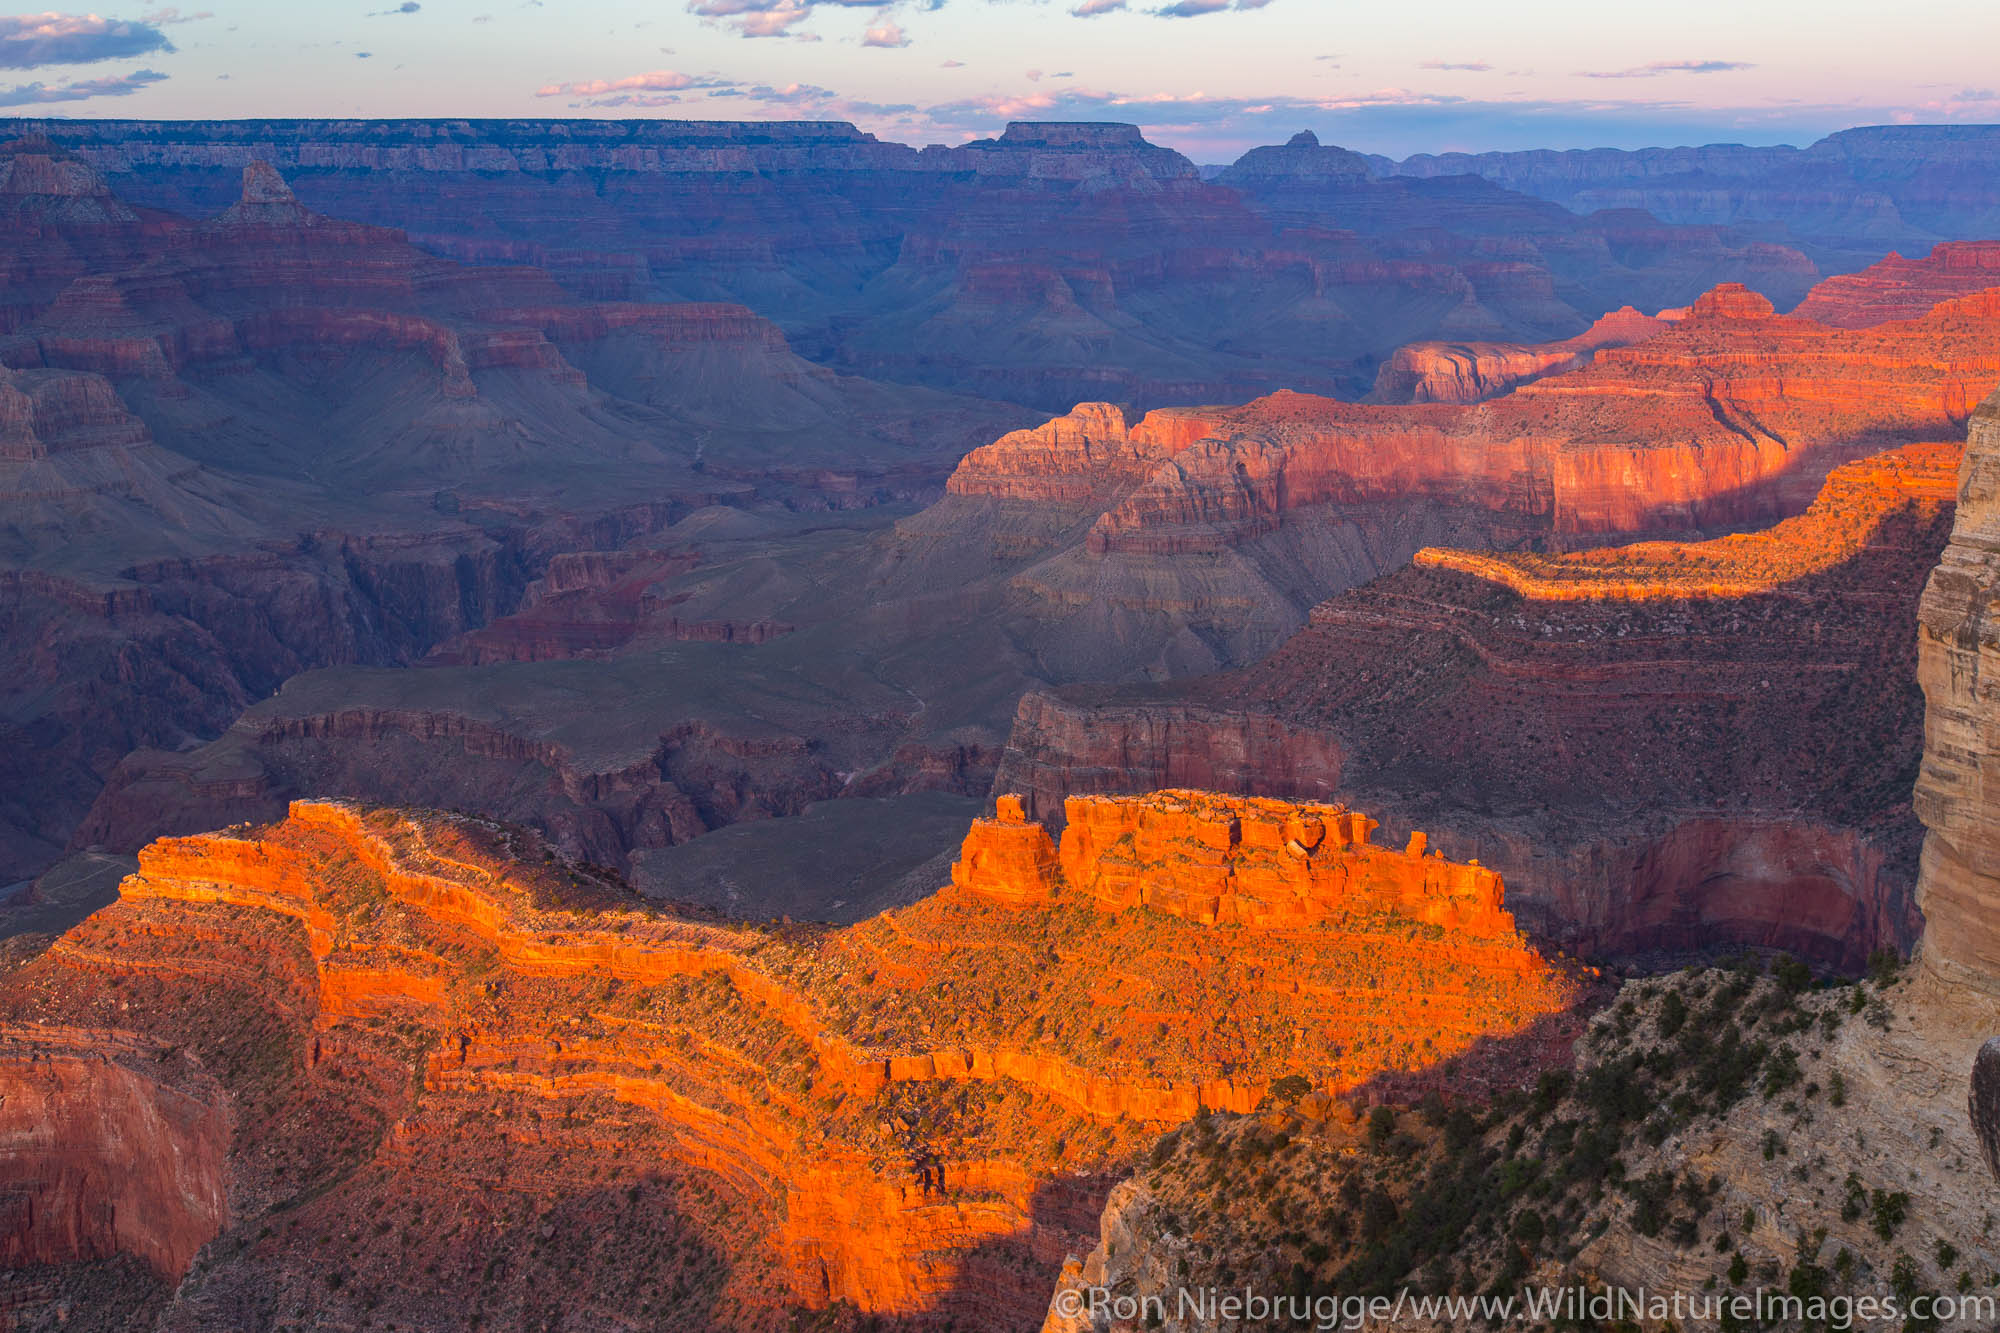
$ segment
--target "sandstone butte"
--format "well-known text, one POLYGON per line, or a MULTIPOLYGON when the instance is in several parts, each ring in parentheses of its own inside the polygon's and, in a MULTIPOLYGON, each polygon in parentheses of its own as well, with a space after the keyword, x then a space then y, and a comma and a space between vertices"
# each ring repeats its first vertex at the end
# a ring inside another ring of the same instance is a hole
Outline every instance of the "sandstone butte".
POLYGON ((1835 327, 1859 329, 1893 320, 1918 318, 1940 302, 2000 286, 2000 241, 1952 241, 1937 244, 1924 259, 1906 258, 1895 252, 1860 272, 1829 277, 1812 288, 1792 315, 1835 327))
MULTIPOLYGON (((1973 408, 2000 376, 2000 289, 1943 302, 1921 317, 1850 331, 1774 314, 1765 297, 1727 284, 1704 295, 1676 325, 1632 346, 1606 348, 1587 368, 1534 381, 1498 399, 1469 406, 1352 404, 1284 391, 1236 407, 1156 409, 1133 424, 1115 407, 1091 403, 1041 427, 1011 434, 966 456, 947 485, 949 496, 1024 509, 1046 505, 1042 528, 1087 522, 1083 545, 1092 556, 1160 556, 1228 551, 1281 528, 1289 515, 1317 506, 1426 501, 1485 515, 1489 528, 1572 539, 1597 533, 1661 533, 1777 519, 1805 508, 1830 466, 1898 444, 1960 436, 1973 408)), ((1022 553, 1036 550, 1037 533, 1021 538, 1022 553)))
MULTIPOLYGON (((1919 442, 1836 468, 1807 512, 1759 532, 1546 554, 1424 549, 1413 564, 1319 604, 1302 630, 1251 667, 1163 685, 1077 686, 1024 696, 1001 763, 999 782, 1053 824, 1070 796, 1192 785, 1289 798, 1337 791, 1398 829, 1421 827, 1454 859, 1479 858, 1507 877, 1510 908, 1535 935, 1591 956, 1651 956, 1738 945, 1790 950, 1836 967, 1860 969, 1875 946, 1909 947, 1921 926, 1912 899, 1923 832, 1909 806, 1924 722, 1917 677, 1917 600, 1949 536, 1962 445, 1919 442)), ((1985 588, 1967 535, 1933 582, 1925 680, 1933 695, 1971 692, 1972 655, 1943 648, 1967 637, 1985 588)), ((1976 779, 1930 764, 1972 848, 1983 822, 1976 779)), ((1960 726, 1955 752, 1976 750, 1978 734, 1934 705, 1932 726, 1960 726)), ((1938 835, 1932 856, 1946 856, 1954 835, 1938 835)))
POLYGON ((50 1262, 136 1252, 172 1281, 200 1254, 160 1326, 193 1329, 339 1319, 520 1318, 557 1275, 568 1307, 687 1326, 768 1329, 782 1308, 835 1306, 899 1320, 1005 1330, 1035 1321, 1065 1254, 1085 1248, 1106 1190, 1160 1131, 1205 1109, 1253 1110, 1272 1081, 1295 1074, 1333 1095, 1519 1031, 1568 1004, 1575 984, 1522 941, 1491 870, 1371 844, 1372 820, 1339 806, 1173 792, 1073 802, 1061 848, 1009 798, 969 833, 950 888, 852 928, 739 927, 653 910, 597 872, 556 859, 535 834, 461 817, 301 801, 277 824, 156 842, 110 905, 0 982, 0 1141, 10 1146, 6 1252, 50 1262), (609 1233, 621 1248, 585 1263, 572 1248, 609 1233), (133 1158, 123 1180, 104 1169, 113 1152, 133 1158))

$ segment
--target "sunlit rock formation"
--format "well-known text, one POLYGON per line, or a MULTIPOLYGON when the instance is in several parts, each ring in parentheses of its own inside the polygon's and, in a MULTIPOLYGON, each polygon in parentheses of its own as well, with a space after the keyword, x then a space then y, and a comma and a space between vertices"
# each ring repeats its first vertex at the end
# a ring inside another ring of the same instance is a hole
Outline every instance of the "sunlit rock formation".
POLYGON ((1817 284, 1792 314, 1834 327, 1863 328, 1894 320, 1918 318, 1940 302, 2000 286, 2000 241, 1962 241, 1939 243, 1921 260, 1894 254, 1859 272, 1830 277, 1817 284))
MULTIPOLYGON (((227 1128, 178 1112, 208 1153, 223 1148, 228 1213, 158 1214, 164 1238, 112 1236, 177 1269, 221 1225, 161 1326, 264 1328, 287 1319, 514 1320, 537 1308, 557 1275, 566 1303, 707 1327, 767 1329, 785 1307, 843 1303, 892 1321, 954 1318, 962 1328, 1014 1329, 1040 1311, 1061 1258, 1092 1226, 1109 1183, 1160 1130, 1208 1108, 1247 1112, 1285 1075, 1337 1093, 1385 1070, 1420 1068, 1562 1008, 1571 987, 1515 934, 1492 873, 1366 843, 1370 821, 1342 809, 1163 792, 1137 801, 1082 801, 1058 868, 1015 802, 968 836, 959 883, 924 902, 844 930, 746 929, 648 910, 602 874, 551 858, 535 836, 472 820, 302 801, 277 825, 161 842, 145 851, 119 899, 0 984, 0 1007, 18 1034, 0 1067, 7 1116, 33 1064, 88 1048, 183 1051, 213 1075, 227 1128), (616 1239, 624 1259, 577 1265, 575 1246, 616 1239), (320 1248, 359 1225, 367 1240, 320 1248), (991 855, 1017 836, 1027 856, 991 855)), ((92 1113, 43 1131, 50 1159, 88 1164, 124 1103, 107 1094, 92 1113)), ((164 1169, 147 1155, 174 1142, 125 1135, 138 1190, 164 1169)), ((92 1247, 16 1229, 47 1258, 91 1257, 92 1247)))
POLYGON ((1499 396, 1526 382, 1587 366, 1600 349, 1637 343, 1667 328, 1685 312, 1667 311, 1649 317, 1628 306, 1601 317, 1585 332, 1569 339, 1543 344, 1421 342, 1399 348, 1380 368, 1369 400, 1390 403, 1474 403, 1499 396))

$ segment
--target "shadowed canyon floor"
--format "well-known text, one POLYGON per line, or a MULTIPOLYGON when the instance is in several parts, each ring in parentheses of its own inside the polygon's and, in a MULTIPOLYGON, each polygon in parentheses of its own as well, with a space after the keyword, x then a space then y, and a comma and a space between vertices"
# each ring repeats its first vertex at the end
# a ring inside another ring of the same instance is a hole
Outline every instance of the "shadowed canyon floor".
MULTIPOLYGON (((963 451, 1024 417, 1006 405, 842 377, 796 357, 774 327, 739 306, 585 302, 531 268, 465 268, 416 249, 401 234, 309 212, 267 166, 242 171, 237 204, 202 223, 129 207, 85 165, 28 140, 0 147, 0 228, 10 247, 0 285, 0 613, 6 632, 0 733, 8 755, 0 785, 0 879, 34 874, 60 851, 111 765, 139 745, 176 749, 216 736, 242 708, 302 670, 341 663, 405 665, 507 613, 545 614, 575 580, 608 577, 590 555, 644 541, 697 510, 762 511, 781 527, 798 515, 931 497, 963 451)), ((620 642, 617 616, 609 627, 553 624, 550 653, 620 642)), ((701 640, 775 632, 777 628, 675 619, 660 614, 669 635, 701 640)), ((685 541, 660 559, 682 569, 693 559, 685 541)))
POLYGON ((614 880, 557 859, 534 834, 447 816, 301 802, 277 825, 162 842, 146 850, 118 900, 0 981, 0 1010, 20 1035, 0 1053, 9 1116, 21 1089, 82 1059, 72 1094, 90 1113, 46 1120, 6 1241, 20 1259, 102 1261, 107 1239, 64 1218, 132 1215, 92 1164, 116 1150, 143 1169, 119 1189, 145 1191, 157 1177, 144 1125, 198 1137, 199 1153, 158 1145, 179 1171, 206 1171, 202 1208, 144 1212, 155 1232, 117 1239, 173 1280, 194 1260, 157 1322, 164 1329, 319 1326, 360 1317, 398 1328, 473 1317, 496 1326, 586 1328, 628 1323, 760 1329, 793 1306, 1004 1330, 1035 1322, 1064 1253, 1078 1248, 1111 1182, 1160 1131, 1208 1108, 1247 1112, 1283 1077, 1339 1092, 1386 1071, 1417 1069, 1562 1012, 1575 990, 1516 934, 1493 872, 1368 843, 1374 822, 1340 807, 1173 792, 1074 802, 1061 850, 1011 802, 973 827, 947 890, 846 930, 747 928, 647 908, 614 880))

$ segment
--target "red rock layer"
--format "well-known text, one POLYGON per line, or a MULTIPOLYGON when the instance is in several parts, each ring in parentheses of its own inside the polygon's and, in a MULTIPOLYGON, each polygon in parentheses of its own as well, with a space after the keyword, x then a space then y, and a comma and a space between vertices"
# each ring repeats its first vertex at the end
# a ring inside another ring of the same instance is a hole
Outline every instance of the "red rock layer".
MULTIPOLYGON (((535 837, 472 821, 302 801, 276 826, 156 843, 109 907, 0 985, 0 1012, 23 1025, 131 1026, 139 1039, 181 1046, 216 1073, 229 1107, 227 1229, 181 1294, 168 1327, 267 1327, 280 1316, 329 1323, 365 1310, 410 1323, 522 1317, 540 1275, 606 1318, 768 1329, 787 1305, 847 1305, 885 1317, 995 1330, 1020 1326, 1039 1310, 1062 1257, 1086 1235, 1108 1182, 1157 1131, 1206 1107, 1249 1110, 1272 1079, 1295 1072, 1335 1092, 1388 1068, 1415 1068, 1561 1007, 1568 986, 1513 934, 1493 875, 1426 857, 1332 845, 1367 831, 1350 812, 1169 793, 1139 801, 1089 803, 1099 883, 1074 901, 1017 895, 1004 906, 964 886, 844 931, 737 929, 650 911, 597 875, 548 858, 535 837), (551 1220, 608 1197, 628 1201, 594 1226, 628 1261, 567 1272, 551 1220), (1238 808, 1243 841, 1228 862, 1231 931, 1201 923, 1200 898, 1216 887, 1213 848, 1238 808), (496 1190, 526 1205, 490 1204, 472 1236, 416 1221, 496 1190), (644 1240, 659 1229, 687 1235, 694 1250, 658 1255, 644 1240), (614 1218, 645 1199, 667 1209, 634 1232, 614 1218), (486 1237, 486 1275, 461 1269, 464 1240, 486 1237), (1310 911, 1247 910, 1299 896, 1319 893, 1310 911), (1353 874, 1376 857, 1394 871, 1353 874)), ((1013 806, 968 837, 967 857, 991 874, 1045 872, 1050 858, 978 862, 996 829, 1032 828, 1013 806)))
POLYGON ((1322 604, 1306 629, 1256 667, 1165 687, 1076 688, 1023 699, 998 780, 1049 819, 1075 794, 1142 790, 1163 771, 1213 747, 1217 781, 1266 795, 1347 799, 1377 812, 1396 830, 1422 827, 1455 859, 1476 858, 1506 874, 1512 909, 1539 932, 1582 950, 1666 955, 1739 943, 1788 948, 1858 967, 1874 943, 1913 943, 1917 829, 1907 801, 1918 758, 1913 604, 1949 529, 1955 449, 1921 444, 1837 471, 1809 513, 1769 531, 1699 543, 1653 543, 1553 557, 1444 552, 1322 604))
POLYGON ((1504 585, 1532 602, 1609 599, 1621 602, 1747 597, 1779 592, 1785 585, 1833 570, 1859 556, 1885 526, 1915 507, 1939 513, 1953 503, 1962 447, 1954 442, 1912 445, 1835 468, 1806 513, 1763 530, 1699 542, 1647 542, 1554 555, 1425 548, 1413 560, 1419 567, 1454 570, 1504 585))
POLYGON ((1678 325, 1635 346, 1605 349, 1589 368, 1527 384, 1499 400, 1470 407, 1357 405, 1283 392, 1237 408, 1160 408, 1132 427, 1105 409, 1082 411, 1034 432, 1021 432, 969 457, 951 483, 953 493, 1100 505, 1105 487, 1123 492, 1093 520, 1085 546, 1093 556, 1214 554, 1280 529, 1289 515, 1317 506, 1424 502, 1468 506, 1558 535, 1686 529, 1774 518, 1806 505, 1829 465, 1896 441, 1954 436, 2000 369, 2000 293, 1947 302, 1921 319, 1886 324, 1859 334, 1774 315, 1767 299, 1728 285, 1704 296, 1678 325))
POLYGON ((1837 275, 1819 282, 1792 314, 1834 327, 1860 329, 1890 321, 1920 318, 1939 303, 2000 286, 2000 241, 1958 241, 1937 244, 1924 259, 1910 259, 1894 253, 1858 273, 1837 275))
POLYGON ((1369 401, 1388 403, 1434 403, 1471 404, 1499 396, 1526 382, 1585 367, 1602 348, 1634 344, 1666 329, 1682 315, 1683 311, 1665 311, 1653 318, 1627 306, 1601 317, 1586 332, 1565 340, 1542 344, 1479 342, 1419 342, 1400 347, 1379 369, 1369 401))
POLYGON ((199 1065, 183 1055, 131 1042, 111 1033, 39 1028, 30 1031, 0 1030, 0 1266, 66 1263, 134 1254, 168 1279, 178 1280, 198 1252, 228 1221, 223 1172, 230 1128, 220 1089, 199 1065))

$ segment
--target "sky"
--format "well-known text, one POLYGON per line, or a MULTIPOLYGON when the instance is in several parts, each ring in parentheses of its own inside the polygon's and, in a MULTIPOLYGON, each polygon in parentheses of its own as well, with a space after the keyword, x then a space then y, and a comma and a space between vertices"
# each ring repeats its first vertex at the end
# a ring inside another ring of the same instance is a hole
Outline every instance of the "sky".
POLYGON ((1311 128, 1323 141, 1398 157, 1420 152, 1736 143, 1807 143, 1839 128, 1882 123, 2000 122, 2000 5, 1990 0, 1513 0, 1368 0, 570 0, 197 0, 190 6, 0 14, 0 115, 142 118, 333 117, 631 117, 842 120, 901 143, 957 143, 998 133, 1010 119, 1124 120, 1200 162, 1229 162, 1249 148, 1311 128))

